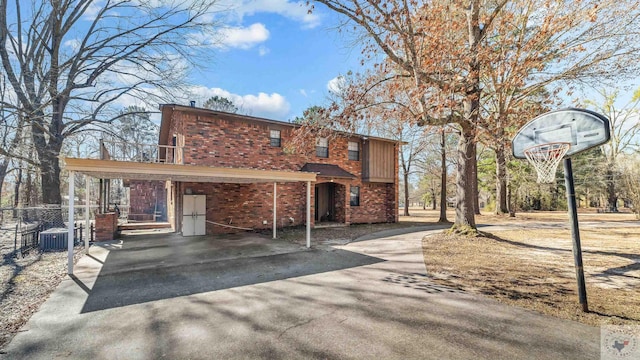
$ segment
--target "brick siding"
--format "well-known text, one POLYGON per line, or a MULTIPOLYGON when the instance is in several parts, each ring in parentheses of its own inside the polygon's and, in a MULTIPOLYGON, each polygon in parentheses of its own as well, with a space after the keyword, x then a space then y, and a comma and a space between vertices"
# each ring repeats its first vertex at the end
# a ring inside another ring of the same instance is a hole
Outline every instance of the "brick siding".
POLYGON ((117 213, 105 213, 103 214, 95 214, 95 241, 108 241, 116 239, 118 236, 117 221, 118 223, 117 213))
POLYGON ((131 180, 129 183, 130 198, 129 219, 143 221, 154 221, 155 211, 162 215, 158 220, 166 221, 166 196, 165 183, 161 181, 153 181, 131 180))
MULTIPOLYGON (((169 145, 174 135, 184 135, 184 164, 206 166, 297 171, 306 163, 319 163, 334 164, 354 175, 356 179, 335 179, 318 177, 317 183, 334 181, 337 185, 335 193, 336 221, 347 223, 397 222, 398 186, 397 175, 395 183, 364 183, 361 178, 363 162, 348 159, 348 141, 357 141, 360 145, 360 158, 364 143, 361 137, 333 137, 329 139, 329 158, 323 158, 315 156, 315 138, 306 142, 308 149, 287 154, 283 147, 272 147, 269 138, 270 129, 280 130, 283 146, 293 139, 292 127, 286 124, 264 122, 221 114, 208 115, 201 111, 176 111, 172 112, 167 142, 169 145), (360 205, 351 207, 349 202, 350 196, 350 186, 360 186, 360 205)), ((191 189, 192 193, 207 195, 207 221, 255 229, 270 229, 273 224, 273 184, 230 184, 208 183, 182 183, 182 189, 191 189)), ((306 217, 306 183, 278 183, 277 215, 278 227, 304 225, 306 217)), ((233 230, 207 223, 207 233, 233 232, 233 230)), ((312 222, 314 218, 314 188, 311 192, 312 222)), ((150 204, 140 199, 140 209, 150 204)), ((395 152, 395 175, 399 171, 395 152)), ((144 189, 136 188, 135 193, 144 194, 144 189)), ((133 181, 131 202, 133 207, 133 181)))

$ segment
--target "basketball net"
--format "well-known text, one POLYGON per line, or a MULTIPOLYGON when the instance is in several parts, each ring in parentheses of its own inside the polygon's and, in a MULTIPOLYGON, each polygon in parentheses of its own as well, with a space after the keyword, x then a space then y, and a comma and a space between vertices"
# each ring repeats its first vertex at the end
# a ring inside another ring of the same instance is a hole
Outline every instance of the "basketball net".
POLYGON ((570 143, 560 142, 555 143, 550 143, 534 146, 524 150, 524 153, 529 162, 533 165, 538 174, 537 183, 553 183, 555 179, 555 175, 558 165, 570 148, 570 143))

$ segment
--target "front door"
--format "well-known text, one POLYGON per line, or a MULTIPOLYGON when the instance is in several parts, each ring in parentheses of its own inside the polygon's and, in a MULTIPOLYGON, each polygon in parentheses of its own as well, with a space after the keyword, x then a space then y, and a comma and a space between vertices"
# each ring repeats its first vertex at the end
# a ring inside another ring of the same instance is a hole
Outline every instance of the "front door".
POLYGON ((335 221, 335 183, 322 183, 315 186, 315 222, 335 221))

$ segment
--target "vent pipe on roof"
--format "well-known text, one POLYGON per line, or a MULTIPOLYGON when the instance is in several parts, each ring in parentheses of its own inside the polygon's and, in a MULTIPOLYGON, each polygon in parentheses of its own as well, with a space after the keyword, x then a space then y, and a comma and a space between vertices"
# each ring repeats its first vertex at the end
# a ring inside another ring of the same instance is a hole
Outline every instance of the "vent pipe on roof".
POLYGON ((196 102, 195 100, 191 100, 190 102, 190 106, 193 107, 195 107, 196 103, 196 102))

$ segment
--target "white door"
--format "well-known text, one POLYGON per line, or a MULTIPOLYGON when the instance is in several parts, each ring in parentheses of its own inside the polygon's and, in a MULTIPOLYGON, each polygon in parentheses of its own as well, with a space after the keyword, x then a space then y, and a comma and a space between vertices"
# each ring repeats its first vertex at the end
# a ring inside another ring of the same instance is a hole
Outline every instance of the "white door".
POLYGON ((182 232, 183 236, 190 236, 205 235, 206 231, 206 195, 184 195, 183 200, 183 213, 182 232))

